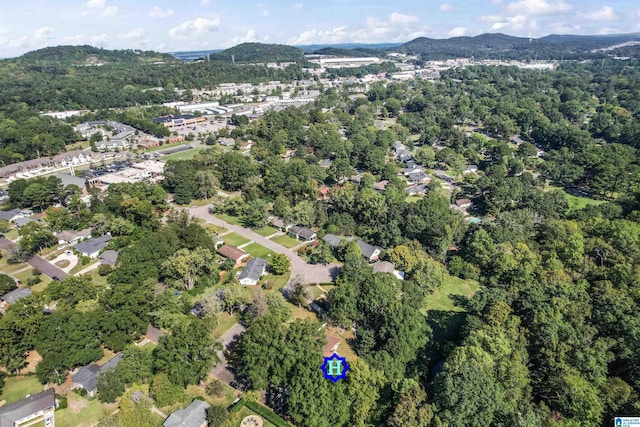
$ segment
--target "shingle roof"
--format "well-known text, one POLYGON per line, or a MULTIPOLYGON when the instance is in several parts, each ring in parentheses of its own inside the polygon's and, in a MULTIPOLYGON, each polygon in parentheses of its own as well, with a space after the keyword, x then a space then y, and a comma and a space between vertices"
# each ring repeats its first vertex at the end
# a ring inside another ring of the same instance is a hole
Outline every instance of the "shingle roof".
POLYGON ((88 228, 79 231, 71 230, 63 230, 57 234, 58 240, 68 242, 75 240, 76 238, 89 236, 93 228, 88 228))
POLYGON ((91 254, 99 251, 104 248, 107 244, 112 238, 111 234, 107 234, 97 238, 91 239, 77 244, 73 247, 79 252, 85 254, 91 254))
POLYGON ((99 257, 101 261, 103 264, 107 264, 111 266, 115 266, 117 261, 118 255, 119 255, 118 251, 112 250, 108 250, 104 252, 99 256, 99 257))
POLYGON ((239 276, 239 280, 246 279, 251 279, 257 282, 261 276, 264 272, 266 267, 266 261, 261 258, 254 258, 247 262, 247 263, 239 276))
POLYGON ((95 392, 97 389, 97 379, 100 373, 115 368, 123 357, 123 353, 119 353, 100 366, 94 363, 83 367, 73 376, 72 381, 80 386, 89 392, 95 392))
POLYGON ((15 223, 17 227, 22 227, 27 224, 31 222, 35 222, 39 220, 29 217, 22 217, 20 218, 15 219, 14 223, 15 223))
POLYGON ((325 234, 325 236, 321 239, 330 246, 334 248, 337 248, 340 244, 341 240, 340 236, 339 236, 332 234, 325 234))
POLYGON ((163 423, 163 427, 199 427, 205 423, 207 418, 207 410, 210 406, 209 404, 201 400, 196 399, 189 404, 186 408, 173 412, 163 423))
POLYGON ((357 243, 361 251, 363 256, 369 259, 373 256, 376 250, 380 251, 382 248, 375 246, 369 244, 361 240, 358 240, 357 243))
POLYGON ((53 388, 48 389, 25 398, 0 408, 0 427, 13 427, 16 422, 25 418, 33 414, 54 406, 55 402, 55 392, 53 388))
POLYGON ((244 257, 248 255, 245 251, 234 246, 224 244, 217 249, 217 252, 221 255, 232 260, 237 261, 244 257))
POLYGON ((313 238, 316 234, 314 231, 309 229, 305 227, 297 226, 295 226, 290 229, 290 233, 303 238, 305 239, 309 239, 313 238))
POLYGON ((81 190, 86 184, 86 179, 68 174, 62 173, 57 173, 55 176, 61 180, 63 187, 65 187, 68 185, 75 185, 79 187, 81 190))
POLYGON ((378 261, 380 262, 376 262, 373 266, 373 272, 376 273, 392 273, 395 269, 395 267, 393 263, 386 261, 378 261))
POLYGON ((19 300, 28 296, 32 295, 32 290, 29 288, 17 288, 12 291, 6 294, 1 298, 9 304, 13 304, 19 300))
POLYGON ((12 220, 16 215, 20 215, 22 211, 18 208, 17 208, 7 211, 0 211, 0 219, 2 219, 8 221, 12 220))

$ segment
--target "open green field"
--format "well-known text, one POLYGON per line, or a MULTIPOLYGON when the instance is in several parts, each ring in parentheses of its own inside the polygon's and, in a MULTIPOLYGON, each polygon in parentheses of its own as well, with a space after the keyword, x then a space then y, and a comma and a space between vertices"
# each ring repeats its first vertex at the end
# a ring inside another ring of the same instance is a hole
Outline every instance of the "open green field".
POLYGON ((234 232, 222 236, 222 240, 225 242, 223 243, 234 246, 238 246, 246 243, 250 241, 250 240, 234 232))
POLYGON ((188 160, 193 159, 195 155, 199 153, 202 150, 199 148, 197 149, 193 149, 175 153, 161 157, 162 161, 177 160, 188 160))
POLYGON ((264 227, 252 230, 256 233, 262 236, 267 237, 277 232, 278 230, 270 226, 264 226, 264 227))
POLYGON ((302 242, 300 241, 299 241, 287 235, 280 235, 282 236, 277 236, 271 239, 271 240, 288 248, 292 248, 296 246, 302 242))
POLYGON ((235 225, 240 225, 240 219, 237 217, 221 213, 216 213, 215 216, 224 221, 230 224, 235 225))
POLYGON ((569 211, 573 211, 583 209, 588 206, 592 205, 596 206, 605 203, 605 201, 593 199, 588 197, 575 196, 566 192, 562 187, 550 186, 550 189, 559 191, 564 193, 569 205, 569 211))
POLYGON ((274 252, 254 242, 247 246, 243 247, 243 250, 249 253, 252 257, 257 258, 262 258, 268 260, 274 253, 274 252))
POLYGON ((35 376, 19 376, 17 377, 9 377, 5 378, 5 387, 1 396, 0 395, 0 400, 6 400, 7 405, 23 398, 27 395, 37 393, 45 389, 35 376))
POLYGON ((105 415, 99 399, 89 400, 80 396, 74 392, 69 392, 67 396, 69 406, 67 408, 56 410, 55 415, 55 420, 56 426, 60 427, 93 426, 105 415))
POLYGON ((461 307, 457 306, 454 301, 455 296, 462 296, 470 298, 479 290, 480 286, 477 281, 469 280, 464 280, 456 277, 450 276, 445 282, 442 287, 436 290, 425 298, 423 305, 423 311, 433 311, 460 312, 465 310, 461 307))
POLYGON ((261 282, 264 284, 268 282, 272 286, 273 292, 279 290, 286 285, 290 278, 290 272, 280 275, 268 274, 262 278, 261 282))

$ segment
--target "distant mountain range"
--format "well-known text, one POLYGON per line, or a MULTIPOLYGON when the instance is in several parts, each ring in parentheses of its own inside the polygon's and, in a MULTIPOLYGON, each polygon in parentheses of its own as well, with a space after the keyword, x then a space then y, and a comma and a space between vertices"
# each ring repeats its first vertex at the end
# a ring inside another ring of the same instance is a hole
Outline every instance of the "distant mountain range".
POLYGON ((356 57, 375 56, 382 57, 391 52, 399 52, 418 56, 423 60, 446 59, 460 57, 473 57, 479 59, 507 59, 532 60, 585 59, 619 55, 640 58, 640 33, 607 35, 550 35, 539 38, 527 38, 496 33, 484 34, 473 37, 457 37, 442 39, 420 37, 403 44, 386 43, 374 44, 348 43, 344 44, 291 46, 278 44, 244 43, 225 50, 205 50, 199 51, 163 53, 135 50, 110 50, 86 46, 64 46, 50 47, 27 53, 17 59, 38 63, 86 65, 97 65, 122 62, 169 62, 175 60, 192 61, 200 59, 215 61, 246 63, 279 62, 292 62, 302 60, 305 54, 312 53, 326 55, 356 57))

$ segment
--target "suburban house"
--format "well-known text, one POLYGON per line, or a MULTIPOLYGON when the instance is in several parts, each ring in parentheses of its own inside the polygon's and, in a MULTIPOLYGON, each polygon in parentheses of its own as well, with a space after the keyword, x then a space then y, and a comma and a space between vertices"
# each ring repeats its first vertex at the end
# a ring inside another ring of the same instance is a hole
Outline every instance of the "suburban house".
POLYGON ((469 199, 459 199, 454 202, 456 206, 466 209, 471 208, 473 204, 471 200, 469 199))
POLYGON ((122 358, 123 357, 123 353, 119 353, 100 366, 94 363, 80 368, 76 374, 71 378, 76 388, 81 388, 87 391, 88 395, 92 397, 94 396, 97 390, 97 379, 99 374, 115 368, 122 358))
POLYGON ((327 343, 328 344, 324 347, 323 352, 325 357, 329 357, 336 352, 340 344, 340 340, 336 337, 330 335, 326 335, 327 343))
POLYGON ((341 237, 333 234, 329 234, 324 234, 326 235, 322 237, 322 241, 323 241, 327 244, 333 248, 338 248, 341 242, 341 237))
POLYGON ((87 256, 91 258, 96 258, 101 250, 104 249, 112 238, 111 234, 106 234, 97 238, 90 239, 83 242, 79 243, 74 246, 75 250, 84 256, 87 256))
POLYGON ((417 170, 413 172, 407 175, 407 176, 409 180, 410 181, 414 183, 427 183, 431 181, 431 177, 425 173, 421 170, 417 170))
POLYGON ((396 270, 394 264, 390 262, 386 261, 377 261, 373 266, 373 274, 380 273, 391 273, 400 280, 404 280, 405 274, 403 271, 396 270))
POLYGON ((287 224, 283 218, 277 217, 270 217, 268 221, 270 225, 279 230, 284 232, 288 231, 290 227, 292 226, 287 224))
POLYGON ((17 218, 13 221, 17 228, 21 228, 27 224, 32 222, 36 222, 40 221, 36 217, 32 216, 33 217, 21 217, 17 218))
POLYGON ((415 185, 407 188, 405 189, 405 193, 410 196, 413 195, 418 195, 425 194, 427 190, 427 189, 426 185, 422 184, 418 184, 420 185, 415 185))
POLYGON ((55 418, 54 414, 55 406, 55 391, 53 387, 29 396, 13 403, 0 407, 0 427, 13 427, 33 425, 43 425, 47 427, 55 427, 55 418))
POLYGON ((318 234, 312 230, 305 227, 297 226, 292 226, 288 233, 297 239, 301 239, 310 242, 316 240, 318 234))
POLYGON ((14 222, 16 219, 21 218, 26 216, 24 212, 20 208, 16 208, 8 211, 0 211, 0 219, 5 220, 10 222, 14 222))
POLYGON ((174 412, 169 415, 162 425, 165 427, 207 427, 207 411, 211 405, 199 399, 195 399, 185 408, 174 412))
POLYGON ((9 305, 13 304, 19 300, 28 296, 32 295, 32 290, 29 288, 21 288, 19 287, 1 296, 0 309, 0 313, 3 314, 9 305))
POLYGON ((66 173, 57 173, 55 176, 60 179, 63 187, 70 185, 75 185, 81 190, 84 195, 88 194, 88 184, 86 178, 79 177, 66 173))
POLYGON ((237 264, 242 262, 250 256, 248 253, 234 246, 224 244, 217 249, 218 254, 226 258, 234 260, 237 264))
POLYGON ((389 181, 387 180, 381 180, 383 181, 376 182, 373 187, 374 189, 375 190, 381 193, 385 193, 384 192, 389 183, 389 181))
POLYGON ((256 285, 261 277, 266 271, 266 260, 259 258, 253 258, 248 261, 239 276, 239 280, 240 284, 247 286, 252 285, 256 285))
POLYGON ((92 228, 88 228, 78 231, 70 230, 66 230, 62 231, 57 234, 58 242, 60 244, 76 244, 82 239, 90 236, 92 228))
POLYGON ((163 336, 167 334, 160 329, 155 327, 151 324, 148 324, 147 330, 145 335, 145 339, 154 344, 157 345, 159 344, 159 339, 163 336))
POLYGON ((103 253, 99 255, 100 263, 101 264, 103 264, 110 265, 111 267, 115 267, 117 261, 118 255, 118 251, 112 250, 108 250, 103 252, 103 253))
POLYGON ((382 250, 380 247, 371 245, 361 240, 357 240, 357 244, 361 251, 363 256, 371 263, 377 261, 382 250))
POLYGON ((473 164, 468 164, 470 165, 467 165, 465 170, 463 172, 464 174, 471 173, 477 173, 478 171, 478 166, 473 164))

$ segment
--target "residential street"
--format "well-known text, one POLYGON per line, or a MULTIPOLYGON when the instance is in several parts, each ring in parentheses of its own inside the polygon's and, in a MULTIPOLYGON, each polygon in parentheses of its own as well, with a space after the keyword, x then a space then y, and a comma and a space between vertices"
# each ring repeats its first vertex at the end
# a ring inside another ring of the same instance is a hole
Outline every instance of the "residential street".
POLYGON ((211 224, 228 229, 241 235, 275 252, 287 255, 291 260, 291 279, 299 275, 308 283, 323 283, 332 282, 339 269, 336 265, 315 265, 309 264, 293 251, 248 229, 241 226, 230 224, 216 217, 208 212, 209 206, 189 208, 190 215, 203 220, 211 224))
MULTIPOLYGON (((37 255, 34 255, 26 260, 26 262, 39 271, 44 274, 51 278, 56 277, 61 280, 67 277, 69 275, 66 272, 37 255)), ((9 239, 5 238, 0 238, 0 249, 10 250, 18 245, 9 239)))

